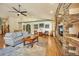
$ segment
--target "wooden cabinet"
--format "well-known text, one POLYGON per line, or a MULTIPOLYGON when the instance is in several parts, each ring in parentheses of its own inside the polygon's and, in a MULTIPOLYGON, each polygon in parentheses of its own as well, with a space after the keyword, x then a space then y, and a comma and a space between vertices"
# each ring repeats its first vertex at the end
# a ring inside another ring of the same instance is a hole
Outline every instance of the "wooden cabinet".
POLYGON ((66 37, 67 39, 65 40, 69 43, 67 49, 69 53, 70 56, 71 54, 74 55, 79 55, 79 38, 73 37, 66 37))

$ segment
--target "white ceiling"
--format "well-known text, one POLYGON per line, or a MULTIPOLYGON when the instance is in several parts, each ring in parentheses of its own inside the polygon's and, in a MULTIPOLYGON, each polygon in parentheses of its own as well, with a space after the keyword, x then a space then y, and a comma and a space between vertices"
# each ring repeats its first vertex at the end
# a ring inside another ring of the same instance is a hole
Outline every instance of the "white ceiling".
MULTIPOLYGON (((55 14, 56 9, 58 5, 59 4, 54 3, 56 4, 52 3, 54 4, 46 3, 20 3, 22 6, 22 10, 27 10, 28 11, 28 15, 34 17, 38 18, 51 19, 55 14), (52 13, 49 12, 52 10, 52 13)), ((0 16, 4 17, 8 16, 12 17, 10 16, 14 17, 12 16, 17 16, 16 13, 12 13, 8 11, 13 11, 12 7, 18 8, 18 5, 20 4, 16 3, 7 3, 9 4, 6 3, 2 4, 1 2, 0 4, 0 16)))

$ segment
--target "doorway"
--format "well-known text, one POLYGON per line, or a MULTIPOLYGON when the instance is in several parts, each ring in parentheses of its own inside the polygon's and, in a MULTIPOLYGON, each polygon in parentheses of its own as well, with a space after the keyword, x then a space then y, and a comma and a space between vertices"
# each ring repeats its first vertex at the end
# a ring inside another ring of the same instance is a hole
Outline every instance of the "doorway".
POLYGON ((28 24, 26 26, 26 31, 29 33, 31 33, 31 26, 32 25, 28 24))

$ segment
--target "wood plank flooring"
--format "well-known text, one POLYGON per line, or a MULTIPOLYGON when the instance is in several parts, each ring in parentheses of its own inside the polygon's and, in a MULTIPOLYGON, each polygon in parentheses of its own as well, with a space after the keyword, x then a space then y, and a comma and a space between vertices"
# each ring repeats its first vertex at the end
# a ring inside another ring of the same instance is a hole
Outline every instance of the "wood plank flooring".
POLYGON ((4 48, 4 44, 6 44, 4 42, 3 35, 0 35, 0 48, 4 48))
POLYGON ((62 48, 59 42, 56 38, 50 37, 48 39, 48 44, 46 50, 47 57, 48 56, 63 56, 62 48))
MULTIPOLYGON (((63 56, 62 49, 62 48, 59 42, 56 38, 49 36, 45 37, 41 37, 46 40, 47 43, 46 48, 46 56, 63 56)), ((5 43, 4 42, 2 35, 0 35, 0 48, 3 48, 5 43)))

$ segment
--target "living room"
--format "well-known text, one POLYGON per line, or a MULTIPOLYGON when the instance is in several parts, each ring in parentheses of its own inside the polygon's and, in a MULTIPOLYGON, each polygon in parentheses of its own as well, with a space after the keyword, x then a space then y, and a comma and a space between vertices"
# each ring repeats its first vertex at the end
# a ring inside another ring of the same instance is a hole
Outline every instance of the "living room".
POLYGON ((68 55, 66 56, 72 55, 70 56, 75 55, 79 55, 79 50, 78 46, 79 46, 78 42, 79 36, 79 30, 78 26, 79 24, 78 20, 79 14, 78 15, 79 11, 79 4, 77 3, 72 4, 70 3, 57 3, 53 4, 49 3, 11 3, 13 4, 7 3, 2 4, 4 3, 0 4, 0 9, 1 7, 0 12, 0 55, 3 56, 16 56, 14 55, 19 56, 59 56, 68 55))
POLYGON ((55 14, 55 9, 56 9, 58 4, 53 5, 51 4, 45 3, 47 4, 37 3, 39 4, 34 3, 36 4, 29 3, 25 4, 14 3, 16 4, 10 4, 4 3, 6 4, 0 4, 0 23, 1 21, 0 26, 0 48, 4 49, 2 50, 5 51, 4 53, 0 52, 3 53, 0 55, 21 55, 19 54, 26 55, 46 55, 46 46, 48 43, 47 44, 48 40, 49 38, 50 40, 49 36, 51 36, 51 40, 53 35, 53 30, 56 28, 52 27, 55 25, 53 20, 51 20, 55 18, 53 17, 52 16, 54 12, 55 14), (27 48, 26 50, 30 49, 28 50, 32 52, 29 52, 25 54, 24 54, 23 50, 26 48, 27 48), (15 53, 15 50, 19 49, 17 48, 21 48, 18 50, 22 49, 22 53, 21 51, 16 53, 15 53), (8 53, 9 53, 10 50, 9 50, 7 49, 11 49, 12 52, 13 50, 14 52, 10 54, 5 54, 8 53), (35 51, 35 54, 31 53, 35 51), (52 6, 56 8, 54 8, 50 7, 52 6), (40 52, 44 52, 43 54, 40 52), (7 53, 6 51, 8 50, 8 51, 7 53), (40 48, 41 50, 38 49, 40 48), (37 49, 36 51, 34 50, 37 49))

